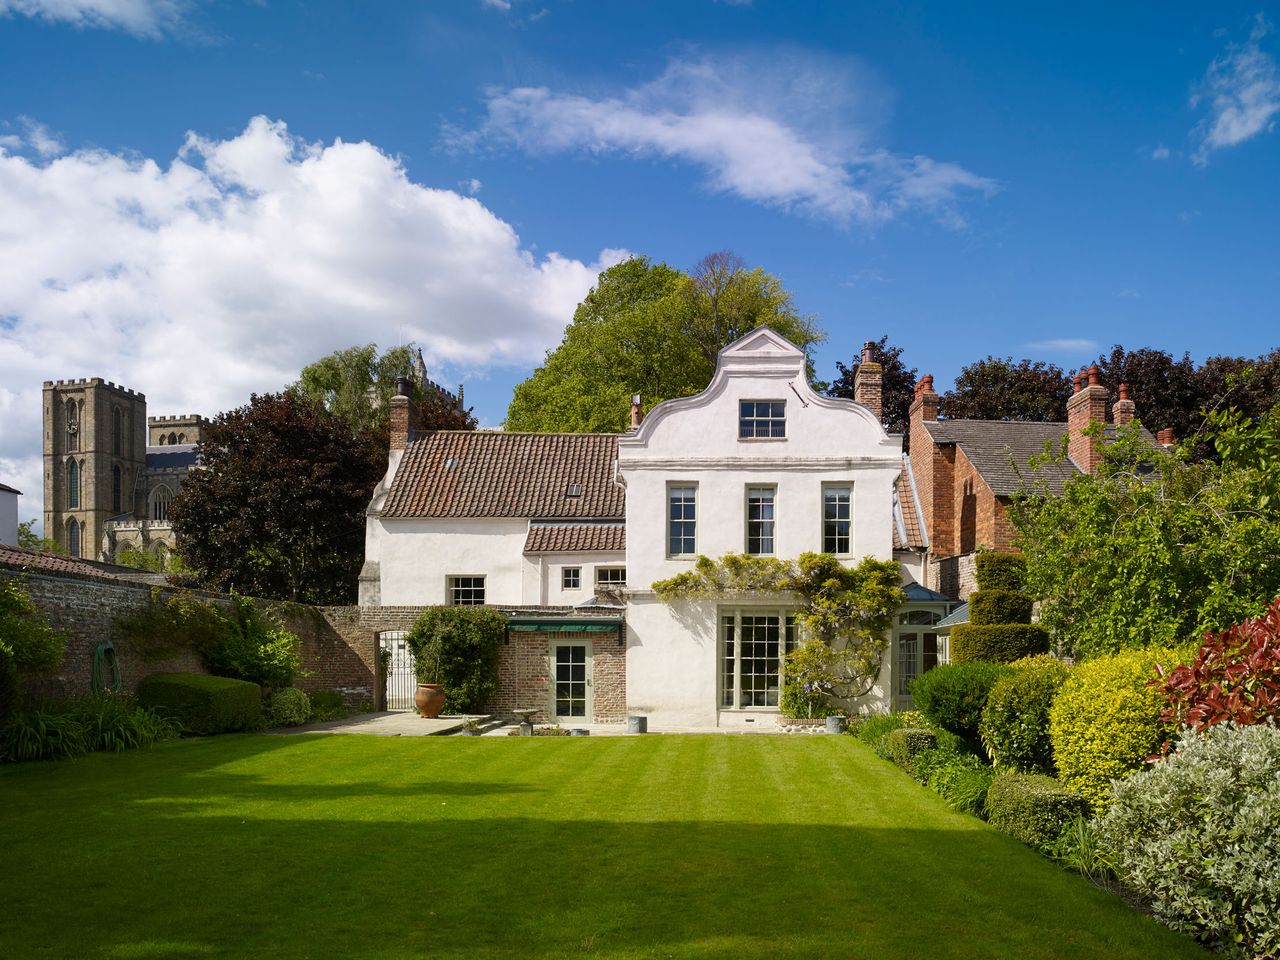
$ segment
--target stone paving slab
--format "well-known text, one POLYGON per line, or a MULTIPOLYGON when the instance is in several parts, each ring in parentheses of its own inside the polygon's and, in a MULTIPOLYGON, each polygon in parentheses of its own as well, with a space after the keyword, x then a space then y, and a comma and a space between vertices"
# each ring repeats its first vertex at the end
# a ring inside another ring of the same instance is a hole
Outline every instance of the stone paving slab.
POLYGON ((321 733, 348 734, 360 734, 380 736, 430 736, 445 735, 461 730, 465 721, 464 717, 443 717, 435 719, 425 719, 410 711, 397 711, 360 714, 342 719, 306 725, 277 732, 288 734, 321 733))

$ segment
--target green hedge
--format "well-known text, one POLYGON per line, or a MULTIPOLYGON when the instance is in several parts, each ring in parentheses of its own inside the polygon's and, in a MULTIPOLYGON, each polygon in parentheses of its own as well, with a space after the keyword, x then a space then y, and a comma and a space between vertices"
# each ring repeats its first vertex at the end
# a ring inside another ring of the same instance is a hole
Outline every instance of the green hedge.
POLYGON ((902 727, 891 731, 885 736, 882 749, 885 756, 914 777, 918 774, 914 762, 917 755, 937 748, 937 737, 933 731, 921 728, 902 727))
POLYGON ((273 692, 267 701, 265 712, 272 725, 283 727, 300 725, 308 721, 311 711, 311 702, 306 693, 294 687, 287 687, 273 692))
POLYGON ((257 728, 262 720, 261 689, 257 684, 228 678, 186 673, 162 673, 148 676, 140 682, 137 694, 139 705, 180 722, 186 734, 207 735, 257 728))
POLYGON ((1027 657, 1048 652, 1049 646, 1049 633, 1039 625, 1019 624, 989 625, 961 624, 952 628, 950 636, 950 656, 953 664, 977 661, 1006 664, 1027 657))
POLYGON ((1054 698, 1070 674, 1070 667, 1048 654, 1013 663, 1012 672, 1000 679, 992 688, 983 712, 979 732, 984 748, 996 767, 1031 772, 1052 773, 1053 757, 1049 729, 1049 713, 1054 698))
POLYGON ((1032 600, 1025 594, 1012 591, 991 589, 974 592, 969 598, 969 623, 976 625, 1013 624, 1027 624, 1031 622, 1032 600))
POLYGON ((983 552, 976 555, 975 566, 976 582, 979 590, 988 590, 1021 591, 1024 585, 1027 564, 1023 555, 1019 553, 1001 552, 983 552))
POLYGON ((972 742, 976 742, 980 720, 990 692, 995 683, 1008 672, 1008 668, 997 664, 984 662, 941 664, 916 678, 910 685, 910 692, 916 707, 932 724, 972 742))
POLYGON ((1045 853, 1058 839, 1066 826, 1079 817, 1088 816, 1090 809, 1087 799, 1050 777, 1039 774, 1010 773, 998 776, 992 781, 987 793, 986 808, 988 820, 994 827, 1045 853))

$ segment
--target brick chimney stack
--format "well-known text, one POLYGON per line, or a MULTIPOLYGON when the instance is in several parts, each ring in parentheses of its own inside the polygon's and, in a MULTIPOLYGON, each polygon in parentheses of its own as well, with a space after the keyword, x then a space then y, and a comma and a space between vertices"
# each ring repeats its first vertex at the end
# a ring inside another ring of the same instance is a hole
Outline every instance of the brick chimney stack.
POLYGON ((1100 371, 1097 365, 1092 365, 1086 370, 1080 372, 1075 379, 1075 391, 1067 405, 1068 437, 1068 452, 1070 457, 1082 471, 1092 474, 1097 473, 1102 461, 1102 440, 1085 436, 1084 431, 1094 422, 1105 424, 1108 392, 1100 383, 1100 371))
POLYGON ((419 428, 419 412, 412 398, 412 381, 407 377, 399 377, 396 381, 396 394, 391 398, 390 409, 390 447, 392 451, 406 449, 410 441, 419 428))
POLYGON ((868 341, 864 343, 860 364, 854 377, 854 400, 870 409, 878 419, 883 419, 883 366, 873 359, 874 342, 868 341))
POLYGON ((1119 398, 1112 408, 1112 419, 1116 427, 1121 427, 1130 423, 1135 419, 1136 411, 1136 405, 1130 396, 1129 385, 1121 383, 1119 387, 1119 398))
POLYGON ((641 425, 644 417, 640 394, 633 394, 630 411, 630 430, 637 430, 641 425))

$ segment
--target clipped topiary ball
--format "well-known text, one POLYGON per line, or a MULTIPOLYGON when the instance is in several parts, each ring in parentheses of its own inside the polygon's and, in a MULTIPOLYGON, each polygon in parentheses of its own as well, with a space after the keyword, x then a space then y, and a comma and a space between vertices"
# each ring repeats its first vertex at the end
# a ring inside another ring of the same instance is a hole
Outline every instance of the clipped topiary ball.
POLYGON ((1031 622, 1032 599, 1025 594, 1007 590, 985 589, 972 593, 969 598, 969 623, 976 625, 1013 624, 1026 624, 1031 622))
POLYGON ((1011 552, 980 552, 975 559, 975 578, 979 590, 1000 590, 1017 592, 1023 589, 1027 564, 1023 554, 1011 552))
POLYGON ((274 692, 268 700, 267 712, 270 722, 276 726, 294 726, 302 724, 308 720, 311 710, 311 701, 304 692, 294 687, 288 687, 274 692))
POLYGON ((981 716, 991 689, 999 679, 1009 672, 1009 668, 992 663, 973 662, 962 664, 943 664, 925 672, 911 683, 910 692, 917 709, 933 724, 970 741, 976 740, 981 716))

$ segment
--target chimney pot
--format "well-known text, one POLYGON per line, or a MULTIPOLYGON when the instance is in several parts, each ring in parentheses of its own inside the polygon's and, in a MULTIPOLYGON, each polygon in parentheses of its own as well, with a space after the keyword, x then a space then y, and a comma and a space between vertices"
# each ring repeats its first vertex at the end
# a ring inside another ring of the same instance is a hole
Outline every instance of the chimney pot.
POLYGON ((630 415, 630 425, 632 429, 636 429, 641 426, 643 419, 643 412, 640 394, 633 394, 632 399, 630 415))
POLYGON ((1088 379, 1088 386, 1100 386, 1100 369, 1096 364, 1090 366, 1087 371, 1088 379))
POLYGON ((411 389, 412 391, 411 380, 406 376, 398 376, 395 381, 396 387, 396 396, 411 397, 411 389))
POLYGON ((1158 442, 1166 447, 1174 445, 1176 441, 1175 436, 1175 432, 1173 428, 1164 428, 1159 431, 1157 435, 1158 442))
POLYGON ((1123 383, 1119 385, 1119 399, 1123 401, 1127 401, 1131 399, 1130 394, 1130 389, 1127 383, 1123 383))
POLYGON ((866 341, 863 346, 861 358, 861 363, 870 363, 874 362, 873 357, 874 341, 866 341))

